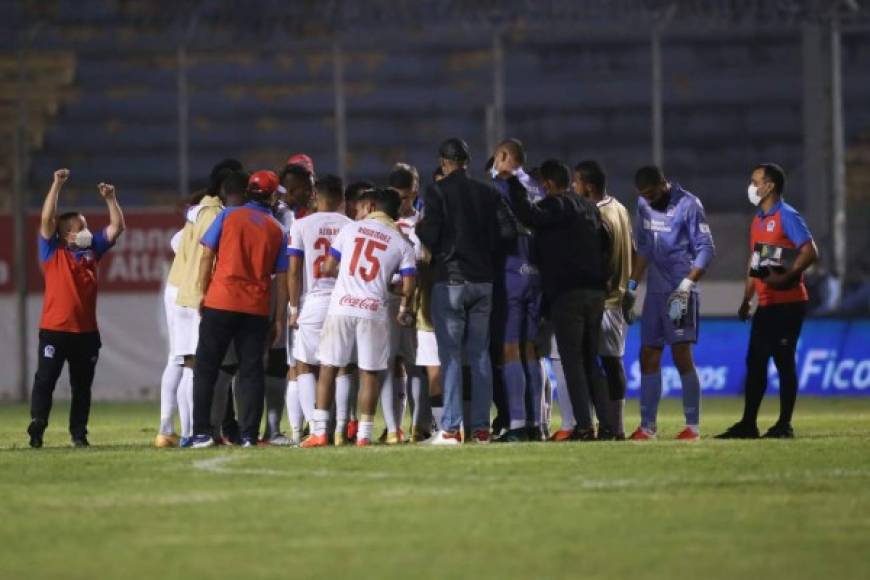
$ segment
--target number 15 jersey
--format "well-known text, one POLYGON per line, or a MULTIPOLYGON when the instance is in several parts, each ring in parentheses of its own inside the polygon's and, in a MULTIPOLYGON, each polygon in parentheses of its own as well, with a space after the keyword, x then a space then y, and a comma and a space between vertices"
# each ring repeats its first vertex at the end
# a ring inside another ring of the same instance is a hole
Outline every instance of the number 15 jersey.
POLYGON ((382 221, 370 218, 345 226, 335 239, 329 251, 340 263, 339 271, 329 308, 329 316, 336 315, 378 320, 386 320, 388 316, 389 285, 393 275, 397 270, 403 277, 416 275, 416 261, 413 247, 396 227, 388 225, 382 221))
POLYGON ((328 297, 332 292, 335 285, 335 278, 323 276, 320 269, 329 255, 329 250, 336 237, 342 228, 353 222, 343 214, 332 212, 318 212, 294 221, 290 229, 287 252, 288 256, 297 256, 304 260, 302 297, 328 297))

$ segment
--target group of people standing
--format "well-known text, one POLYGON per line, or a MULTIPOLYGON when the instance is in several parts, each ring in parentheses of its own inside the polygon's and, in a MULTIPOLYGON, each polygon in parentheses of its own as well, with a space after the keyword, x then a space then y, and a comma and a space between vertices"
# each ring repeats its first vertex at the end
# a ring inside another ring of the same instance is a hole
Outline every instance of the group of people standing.
MULTIPOLYGON (((714 243, 700 200, 653 165, 639 168, 633 177, 638 196, 636 218, 608 190, 606 172, 595 160, 580 161, 573 167, 552 158, 527 172, 525 148, 518 139, 506 139, 495 148, 482 181, 470 176, 470 153, 466 142, 452 137, 441 144, 432 183, 420 195, 420 173, 409 164, 396 164, 382 188, 366 181, 344 185, 336 176, 317 177, 309 156, 293 154, 279 173, 265 170, 249 174, 237 160, 224 160, 211 171, 208 187, 191 201, 183 227, 171 241, 175 254, 164 293, 170 351, 161 381, 161 420, 156 446, 209 447, 219 443, 320 446, 375 443, 374 418, 379 402, 386 426, 382 443, 423 442, 437 446, 539 440, 650 440, 658 437, 657 412, 662 393, 661 357, 669 346, 681 378, 685 427, 675 436, 682 441, 700 439, 701 388, 691 349, 699 337, 699 282, 715 257, 714 243), (641 318, 640 425, 632 433, 625 432, 625 341, 641 282, 647 284, 641 318), (549 367, 554 368, 562 428, 549 430, 549 367), (285 435, 280 426, 285 407, 291 430, 285 435), (402 426, 407 409, 412 420, 407 436, 402 426), (176 436, 174 413, 181 418, 181 437, 176 436)), ((748 319, 754 294, 760 298, 751 333, 744 418, 720 437, 758 437, 757 414, 766 386, 768 360, 772 357, 780 373, 781 416, 767 436, 792 437, 791 417, 797 392, 793 358, 807 299, 801 276, 816 258, 816 246, 798 213, 782 201, 785 173, 772 163, 754 169, 748 199, 760 209, 753 223, 746 291, 738 316, 748 319), (778 262, 769 259, 770 247, 788 255, 778 262)), ((32 447, 41 446, 53 389, 65 357, 79 370, 79 358, 55 356, 67 344, 95 344, 89 373, 76 372, 70 428, 74 442, 86 445, 86 413, 99 343, 95 314, 97 261, 124 229, 112 186, 100 185, 110 209, 111 225, 86 244, 80 232, 87 228, 80 214, 53 215, 65 174, 58 176, 46 200, 40 240, 47 286, 30 433, 32 447), (84 320, 93 324, 53 324, 61 318, 84 320)))

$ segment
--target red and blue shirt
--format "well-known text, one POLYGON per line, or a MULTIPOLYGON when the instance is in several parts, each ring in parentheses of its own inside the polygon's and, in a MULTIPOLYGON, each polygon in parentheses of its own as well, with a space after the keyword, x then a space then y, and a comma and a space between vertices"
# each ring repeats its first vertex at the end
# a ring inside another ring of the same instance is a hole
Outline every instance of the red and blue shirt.
MULTIPOLYGON (((750 236, 750 252, 754 251, 754 247, 758 243, 767 244, 790 249, 798 249, 807 243, 812 242, 812 236, 802 216, 791 206, 781 200, 775 203, 766 214, 759 208, 752 222, 750 236)), ((796 287, 783 290, 776 290, 768 287, 763 279, 754 278, 754 284, 760 306, 806 301, 809 299, 802 275, 800 282, 796 287)))
POLYGON ((201 243, 216 252, 217 258, 214 273, 203 302, 204 306, 216 309, 266 316, 270 313, 271 278, 274 273, 287 272, 286 235, 280 224, 272 215, 269 207, 253 202, 241 206, 227 208, 220 213, 201 239, 201 243))
POLYGON ((57 234, 48 240, 39 235, 38 245, 40 260, 44 274, 45 291, 40 325, 40 329, 76 333, 96 332, 98 330, 96 318, 96 304, 98 281, 98 273, 97 264, 102 257, 113 245, 107 237, 104 229, 94 234, 91 247, 83 250, 72 249, 63 244, 57 234))

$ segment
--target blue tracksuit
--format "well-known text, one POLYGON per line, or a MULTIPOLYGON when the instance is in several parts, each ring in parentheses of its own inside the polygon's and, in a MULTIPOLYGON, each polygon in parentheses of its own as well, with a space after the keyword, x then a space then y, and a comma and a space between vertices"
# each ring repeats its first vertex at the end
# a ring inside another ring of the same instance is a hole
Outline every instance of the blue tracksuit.
MULTIPOLYGON (((534 257, 534 241, 530 231, 516 239, 505 243, 499 260, 504 277, 499 279, 497 269, 494 290, 492 337, 493 344, 522 342, 535 340, 538 330, 542 292, 539 272, 534 257)), ((517 176, 533 200, 540 195, 539 186, 520 168, 517 176)), ((506 202, 510 205, 509 187, 506 181, 497 178, 492 182, 506 202)))
POLYGON ((647 280, 647 290, 642 319, 642 343, 647 346, 656 346, 697 340, 698 295, 696 290, 692 293, 687 319, 676 327, 667 317, 667 299, 694 267, 707 269, 715 254, 713 239, 700 200, 677 184, 672 182, 669 202, 662 211, 653 208, 645 198, 639 198, 635 228, 637 252, 648 261, 647 280))

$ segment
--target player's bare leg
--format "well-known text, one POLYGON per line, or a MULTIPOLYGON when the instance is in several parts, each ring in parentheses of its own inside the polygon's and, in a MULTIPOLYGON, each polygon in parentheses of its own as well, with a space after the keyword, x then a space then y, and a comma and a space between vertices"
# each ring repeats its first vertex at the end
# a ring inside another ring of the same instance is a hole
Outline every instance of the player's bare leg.
POLYGON ((359 430, 357 438, 357 446, 367 446, 371 444, 373 434, 374 420, 381 388, 380 379, 381 373, 376 371, 367 371, 360 369, 360 389, 358 402, 360 417, 359 430))
POLYGON ((430 405, 433 421, 435 425, 434 430, 438 431, 443 414, 443 394, 442 371, 440 366, 430 366, 426 368, 429 386, 429 397, 430 405))

